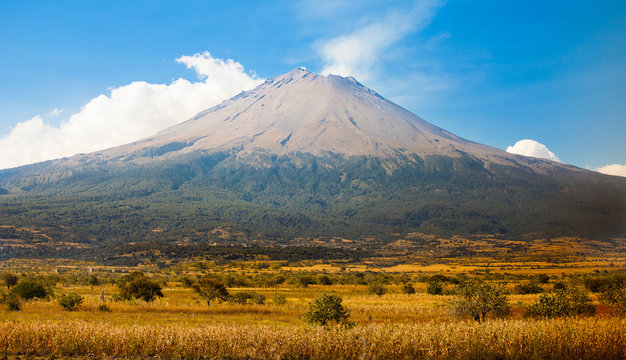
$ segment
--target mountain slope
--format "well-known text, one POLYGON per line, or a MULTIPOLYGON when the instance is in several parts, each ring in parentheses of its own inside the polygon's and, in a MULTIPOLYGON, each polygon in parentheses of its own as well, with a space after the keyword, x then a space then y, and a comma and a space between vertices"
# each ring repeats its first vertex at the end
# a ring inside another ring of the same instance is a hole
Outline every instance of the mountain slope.
POLYGON ((317 75, 298 68, 239 95, 144 140, 95 153, 0 171, 0 215, 4 226, 37 228, 52 238, 91 243, 118 241, 166 240, 170 241, 293 242, 303 238, 340 236, 355 239, 390 240, 398 233, 419 232, 437 234, 501 234, 508 237, 553 236, 569 235, 591 238, 626 235, 626 180, 550 161, 520 156, 462 139, 425 121, 349 78, 317 75), (227 228, 229 237, 214 235, 227 228))

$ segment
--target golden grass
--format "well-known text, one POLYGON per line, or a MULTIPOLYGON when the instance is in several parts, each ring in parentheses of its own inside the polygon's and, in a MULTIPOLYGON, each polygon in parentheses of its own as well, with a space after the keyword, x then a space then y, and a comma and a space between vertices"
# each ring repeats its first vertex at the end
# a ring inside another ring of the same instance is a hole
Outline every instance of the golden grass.
POLYGON ((0 322, 0 352, 33 356, 67 356, 184 359, 414 359, 465 359, 470 358, 499 359, 622 359, 626 354, 626 319, 568 319, 545 321, 515 320, 498 320, 479 324, 471 322, 430 322, 415 324, 372 324, 349 329, 300 326, 212 325, 189 328, 177 326, 147 325, 122 326, 81 321, 64 322, 0 322))

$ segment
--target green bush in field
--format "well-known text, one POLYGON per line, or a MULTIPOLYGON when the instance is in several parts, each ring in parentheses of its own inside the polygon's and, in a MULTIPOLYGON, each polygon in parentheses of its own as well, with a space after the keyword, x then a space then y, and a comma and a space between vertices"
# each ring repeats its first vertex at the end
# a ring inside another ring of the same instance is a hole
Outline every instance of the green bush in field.
POLYGON ((105 304, 101 304, 96 308, 100 311, 103 312, 111 312, 110 308, 105 304))
POLYGON ((50 291, 43 285, 39 282, 34 280, 22 280, 13 287, 10 292, 17 295, 22 299, 26 301, 31 300, 36 298, 41 299, 47 299, 51 295, 51 291, 50 291))
POLYGON ((386 288, 382 283, 378 282, 373 282, 368 285, 368 292, 372 294, 374 294, 378 296, 381 296, 386 293, 387 289, 386 288))
POLYGON ((17 275, 10 273, 6 272, 2 274, 1 277, 8 289, 17 284, 18 280, 19 279, 17 275))
POLYGON ((21 309, 22 301, 20 297, 16 294, 12 292, 10 292, 6 294, 2 293, 0 295, 0 302, 7 306, 8 310, 11 311, 20 311, 21 309))
POLYGON ((70 311, 74 311, 81 305, 84 300, 84 297, 74 292, 69 293, 60 295, 57 300, 60 306, 70 311))
POLYGON ((457 293, 459 297, 452 302, 453 312, 460 316, 469 316, 481 323, 489 313, 493 314, 497 316, 503 316, 508 315, 510 309, 503 287, 495 284, 480 280, 469 280, 459 285, 457 293))
POLYGON ((242 292, 236 293, 232 295, 229 300, 236 303, 241 304, 258 304, 260 305, 265 303, 266 298, 262 295, 255 292, 249 291, 244 291, 242 292))
POLYGON ((349 325, 348 319, 349 315, 349 311, 343 306, 341 297, 333 295, 324 294, 317 298, 310 304, 308 312, 304 316, 305 320, 312 324, 326 325, 333 322, 344 325, 349 325))
POLYGON ((407 283, 405 284, 404 284, 402 289, 405 294, 412 295, 410 294, 415 294, 416 291, 411 283, 407 283))
POLYGON ((521 283, 516 285, 513 290, 515 294, 536 294, 541 293, 543 292, 543 288, 542 288, 537 284, 533 282, 530 282, 526 283, 521 283))
POLYGON ((431 295, 443 295, 443 283, 439 281, 429 281, 427 287, 427 293, 431 295))
POLYGON ((287 301, 285 297, 286 296, 280 295, 276 295, 272 300, 272 302, 276 305, 284 305, 288 302, 287 301))
POLYGON ((120 298, 126 300, 137 299, 141 299, 147 302, 150 302, 156 299, 156 297, 163 297, 161 286, 155 281, 153 281, 148 278, 141 272, 134 272, 121 278, 117 284, 120 290, 120 298))
POLYGON ((551 294, 542 294, 538 300, 532 305, 526 308, 525 316, 530 317, 535 317, 552 318, 564 316, 585 315, 594 315, 596 310, 592 303, 591 299, 588 295, 582 288, 575 287, 571 287, 565 290, 558 290, 551 294))

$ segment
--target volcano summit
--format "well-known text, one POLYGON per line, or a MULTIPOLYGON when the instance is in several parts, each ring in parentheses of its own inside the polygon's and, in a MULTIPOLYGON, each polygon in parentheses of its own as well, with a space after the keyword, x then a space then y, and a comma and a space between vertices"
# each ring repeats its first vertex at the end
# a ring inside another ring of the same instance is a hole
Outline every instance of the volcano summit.
POLYGON ((570 235, 588 239, 626 234, 626 180, 555 162, 515 155, 461 138, 427 122, 348 77, 319 75, 297 68, 238 95, 150 138, 99 152, 0 171, 0 214, 4 228, 35 228, 52 238, 70 240, 79 243, 162 240, 169 241, 214 241, 219 232, 219 241, 280 242, 337 236, 350 239, 373 239, 384 242, 394 234, 414 232, 445 235, 494 234, 508 237, 557 236, 570 235))

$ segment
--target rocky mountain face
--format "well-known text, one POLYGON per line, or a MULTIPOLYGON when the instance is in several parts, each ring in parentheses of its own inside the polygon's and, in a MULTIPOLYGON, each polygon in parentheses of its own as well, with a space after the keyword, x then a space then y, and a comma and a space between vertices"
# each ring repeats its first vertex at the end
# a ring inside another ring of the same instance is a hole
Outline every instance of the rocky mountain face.
POLYGON ((164 240, 169 241, 207 241, 224 228, 232 235, 221 240, 273 241, 290 242, 299 239, 334 237, 387 241, 393 234, 415 232, 434 234, 495 234, 506 237, 521 237, 570 235, 588 238, 626 235, 626 181, 555 162, 510 154, 498 149, 465 140, 431 124, 358 83, 355 79, 331 75, 321 76, 298 68, 194 116, 185 122, 159 132, 152 137, 104 151, 0 171, 0 226, 38 228, 49 236, 83 242, 164 240))

